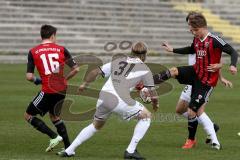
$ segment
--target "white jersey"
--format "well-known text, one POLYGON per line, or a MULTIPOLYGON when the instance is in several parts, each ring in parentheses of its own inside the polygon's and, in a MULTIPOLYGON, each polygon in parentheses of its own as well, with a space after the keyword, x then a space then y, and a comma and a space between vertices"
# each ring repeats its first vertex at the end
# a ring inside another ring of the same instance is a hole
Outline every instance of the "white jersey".
POLYGON ((188 57, 188 65, 194 65, 196 61, 196 55, 194 54, 189 54, 188 57))
POLYGON ((119 58, 118 58, 113 61, 102 66, 101 69, 104 77, 109 77, 103 86, 101 90, 99 95, 99 99, 97 105, 97 110, 95 114, 95 118, 104 120, 108 117, 111 112, 115 112, 122 115, 125 120, 131 118, 131 115, 136 115, 143 109, 143 105, 130 97, 130 88, 135 87, 139 82, 143 82, 144 86, 154 87, 153 75, 148 67, 138 58, 134 57, 135 58, 124 56, 119 58))

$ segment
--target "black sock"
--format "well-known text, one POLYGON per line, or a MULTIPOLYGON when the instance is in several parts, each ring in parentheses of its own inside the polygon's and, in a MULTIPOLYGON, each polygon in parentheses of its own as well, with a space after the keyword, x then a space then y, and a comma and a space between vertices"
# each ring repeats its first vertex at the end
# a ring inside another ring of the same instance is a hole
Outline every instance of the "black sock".
POLYGON ((32 117, 27 121, 39 131, 45 134, 47 134, 51 139, 52 137, 52 139, 57 137, 57 134, 48 127, 43 121, 38 118, 33 116, 34 117, 32 117))
POLYGON ((197 117, 193 117, 195 118, 188 119, 188 127, 189 135, 188 139, 194 140, 195 138, 196 133, 198 124, 197 117))
POLYGON ((171 79, 171 75, 169 70, 165 70, 167 71, 164 71, 154 75, 153 77, 154 81, 155 84, 159 84, 169 79, 170 77, 171 79))
POLYGON ((53 123, 57 129, 58 134, 63 138, 63 142, 64 142, 65 149, 69 147, 67 146, 70 146, 70 143, 66 127, 63 121, 62 120, 58 120, 54 122, 53 123))

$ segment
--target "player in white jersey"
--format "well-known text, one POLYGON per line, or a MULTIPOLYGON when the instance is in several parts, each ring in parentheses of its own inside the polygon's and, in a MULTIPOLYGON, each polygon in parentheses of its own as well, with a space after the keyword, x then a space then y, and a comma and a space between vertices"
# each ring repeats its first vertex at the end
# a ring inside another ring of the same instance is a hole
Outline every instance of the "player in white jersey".
POLYGON ((148 88, 152 102, 153 109, 155 112, 158 108, 158 99, 154 84, 153 78, 152 74, 150 70, 144 63, 146 57, 147 49, 146 45, 142 42, 137 42, 139 43, 134 44, 132 48, 131 56, 121 56, 115 59, 111 62, 104 65, 90 72, 87 77, 82 84, 79 89, 84 92, 85 88, 92 82, 96 79, 97 75, 101 75, 104 77, 109 77, 99 93, 99 98, 97 102, 93 123, 83 129, 75 139, 73 142, 65 151, 59 152, 59 156, 65 157, 74 156, 76 148, 91 137, 99 130, 103 127, 106 121, 113 112, 119 115, 125 120, 129 120, 132 118, 136 118, 138 121, 134 131, 133 137, 124 154, 124 159, 144 159, 139 153, 136 149, 138 143, 143 137, 148 129, 150 125, 151 119, 151 113, 145 108, 143 104, 131 98, 130 93, 130 88, 135 87, 138 83, 143 82, 144 86, 148 88))
MULTIPOLYGON (((183 90, 181 94, 178 102, 176 106, 176 113, 180 115, 181 115, 187 119, 188 118, 188 114, 187 110, 189 103, 191 99, 191 95, 192 87, 191 85, 186 85, 183 90)), ((218 131, 219 128, 218 125, 217 125, 211 121, 211 120, 205 112, 203 112, 201 116, 202 116, 202 119, 200 121, 198 118, 198 123, 201 124, 202 124, 202 120, 203 121, 209 122, 209 125, 213 124, 214 126, 215 131, 218 131)), ((190 65, 194 65, 196 60, 196 55, 194 54, 189 54, 188 59, 188 64, 190 65)), ((232 83, 224 78, 220 73, 220 77, 219 77, 222 83, 227 87, 232 87, 232 83)), ((211 142, 210 136, 208 135, 205 142, 208 144, 212 143, 211 142)), ((208 129, 207 127, 204 129, 208 129)))

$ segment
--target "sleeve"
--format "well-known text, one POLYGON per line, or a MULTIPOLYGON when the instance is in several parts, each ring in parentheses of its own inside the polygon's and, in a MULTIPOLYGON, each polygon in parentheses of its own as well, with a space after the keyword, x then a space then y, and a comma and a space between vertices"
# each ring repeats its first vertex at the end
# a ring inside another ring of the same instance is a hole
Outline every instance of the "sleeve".
POLYGON ((69 51, 65 48, 64 49, 64 53, 65 59, 66 57, 65 63, 71 68, 76 65, 76 63, 72 57, 69 51))
POLYGON ((230 55, 231 57, 231 64, 229 65, 232 65, 236 67, 238 59, 238 54, 236 50, 232 48, 232 46, 227 43, 223 40, 221 38, 217 37, 218 38, 214 38, 213 43, 214 48, 218 48, 222 50, 224 52, 230 55))
POLYGON ((29 51, 28 56, 27 69, 27 73, 34 73, 35 66, 33 57, 31 51, 29 51))
POLYGON ((195 53, 194 50, 193 42, 191 46, 184 47, 182 48, 177 48, 173 49, 173 52, 179 54, 194 54, 195 53))
POLYGON ((103 78, 108 77, 111 75, 111 62, 105 64, 101 67, 98 68, 100 69, 102 73, 102 77, 105 77, 103 78))
POLYGON ((155 86, 154 83, 153 77, 152 73, 148 67, 148 71, 146 75, 145 73, 145 76, 143 78, 143 83, 144 87, 154 87, 155 86))

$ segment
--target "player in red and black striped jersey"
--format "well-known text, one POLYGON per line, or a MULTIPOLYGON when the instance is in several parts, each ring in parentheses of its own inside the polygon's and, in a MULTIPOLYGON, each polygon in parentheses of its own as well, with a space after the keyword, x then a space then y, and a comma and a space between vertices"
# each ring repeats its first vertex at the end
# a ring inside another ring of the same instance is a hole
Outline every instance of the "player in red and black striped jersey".
POLYGON ((66 149, 70 144, 66 128, 64 122, 59 118, 61 109, 65 96, 65 92, 67 88, 67 80, 74 76, 78 72, 79 68, 72 58, 68 50, 64 47, 56 44, 56 33, 57 29, 50 25, 43 25, 41 28, 41 33, 42 43, 33 48, 29 51, 28 58, 26 78, 37 85, 42 83, 42 89, 29 105, 24 115, 25 119, 34 127, 41 132, 48 135, 51 138, 50 143, 46 151, 51 151, 59 142, 63 140, 66 149), (48 111, 49 113, 50 119, 57 129, 58 134, 51 130, 41 119, 37 118, 37 114, 44 116, 48 111), (65 78, 64 75, 64 69, 66 63, 71 69, 71 70, 65 78), (39 72, 40 78, 34 76, 34 72, 35 66, 39 72))
POLYGON ((237 65, 238 54, 230 45, 220 38, 209 32, 207 28, 207 22, 205 18, 201 13, 195 12, 190 12, 186 18, 187 24, 188 22, 190 32, 194 35, 194 37, 192 45, 182 48, 173 49, 173 47, 167 43, 163 43, 163 47, 166 51, 171 52, 182 54, 191 54, 196 53, 196 63, 192 66, 188 66, 174 67, 168 70, 155 75, 154 76, 155 83, 160 83, 172 77, 177 79, 181 84, 187 84, 192 85, 192 89, 191 98, 189 105, 188 112, 188 125, 189 135, 188 139, 185 144, 182 148, 187 149, 192 148, 196 143, 195 136, 198 122, 197 121, 197 117, 202 123, 206 131, 211 137, 211 141, 212 147, 216 149, 220 149, 221 147, 214 130, 213 124, 209 118, 207 119, 203 114, 206 103, 213 89, 216 85, 218 80, 219 74, 219 70, 221 67, 220 61, 222 52, 228 53, 231 57, 231 62, 229 70, 233 75, 237 73, 236 63, 237 65))

